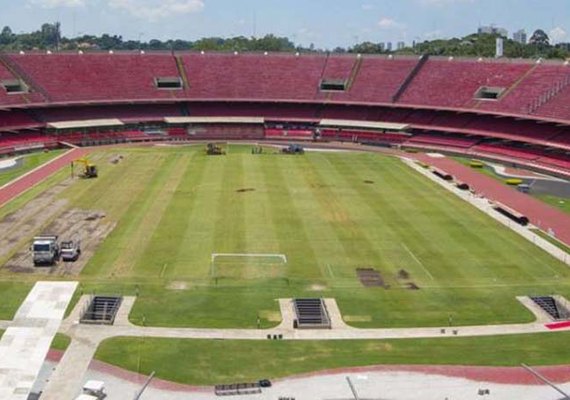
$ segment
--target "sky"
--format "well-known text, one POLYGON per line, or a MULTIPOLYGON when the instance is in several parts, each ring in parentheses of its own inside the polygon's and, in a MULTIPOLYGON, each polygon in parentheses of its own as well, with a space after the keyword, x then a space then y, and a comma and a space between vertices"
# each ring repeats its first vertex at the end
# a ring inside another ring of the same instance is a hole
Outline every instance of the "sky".
POLYGON ((510 36, 515 30, 524 29, 530 34, 539 27, 549 33, 553 42, 570 41, 570 0, 0 0, 0 27, 9 25, 15 33, 37 30, 44 22, 61 22, 63 34, 69 37, 85 34, 117 34, 126 39, 179 39, 192 40, 210 36, 262 36, 270 33, 280 36, 287 36, 295 42, 307 46, 313 43, 316 47, 330 49, 338 46, 347 47, 361 41, 384 42, 404 41, 408 43, 429 39, 459 37, 475 32, 480 25, 493 25, 507 29, 510 36))

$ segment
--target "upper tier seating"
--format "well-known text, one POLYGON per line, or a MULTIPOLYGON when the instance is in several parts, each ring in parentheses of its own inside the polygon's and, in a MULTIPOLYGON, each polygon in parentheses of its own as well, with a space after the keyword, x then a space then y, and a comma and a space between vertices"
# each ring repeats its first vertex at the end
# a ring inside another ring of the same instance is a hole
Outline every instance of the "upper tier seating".
POLYGON ((50 94, 52 101, 57 102, 84 101, 111 101, 119 99, 167 99, 179 97, 184 97, 184 90, 162 90, 156 88, 154 78, 161 77, 179 77, 175 59, 169 54, 76 54, 64 53, 48 55, 44 54, 32 53, 21 55, 10 55, 11 59, 15 62, 29 75, 50 94))
POLYGON ((514 63, 467 60, 453 60, 429 59, 400 98, 400 103, 446 107, 468 108, 475 107, 478 102, 473 99, 476 93, 482 86, 509 88, 533 66, 527 63, 514 63))
POLYGON ((356 56, 347 56, 341 57, 335 56, 331 56, 327 58, 325 67, 322 74, 322 80, 331 80, 348 81, 351 75, 354 66, 357 60, 356 56))
POLYGON ((181 56, 185 66, 190 88, 188 97, 196 99, 248 99, 287 100, 313 99, 318 91, 320 78, 325 65, 326 57, 321 55, 305 55, 299 56, 282 54, 267 56, 260 54, 210 54, 206 55, 198 54, 186 54, 181 56))
POLYGON ((531 68, 515 86, 498 101, 481 102, 478 108, 485 110, 490 110, 506 112, 518 114, 528 114, 529 108, 534 101, 546 93, 562 80, 566 76, 570 73, 570 68, 563 65, 539 64, 534 64, 531 68))
POLYGON ((390 103, 393 97, 406 78, 410 73, 419 60, 415 57, 409 58, 392 58, 375 56, 373 57, 363 57, 361 63, 354 77, 354 81, 348 91, 343 93, 334 93, 331 97, 332 100, 341 101, 379 103, 390 103))
MULTIPOLYGON (((536 110, 534 114, 547 117, 553 118, 566 119, 570 119, 570 84, 567 84, 558 94, 536 110)), ((569 72, 570 75, 570 68, 568 68, 569 72)))
MULTIPOLYGON (((6 105, 4 106, 12 105, 32 103, 39 103, 44 101, 43 97, 38 93, 30 93, 20 94, 14 93, 10 94, 6 91, 4 87, 0 85, 0 105, 6 105)), ((17 80, 21 77, 16 76, 0 61, 0 82, 6 80, 17 80)))

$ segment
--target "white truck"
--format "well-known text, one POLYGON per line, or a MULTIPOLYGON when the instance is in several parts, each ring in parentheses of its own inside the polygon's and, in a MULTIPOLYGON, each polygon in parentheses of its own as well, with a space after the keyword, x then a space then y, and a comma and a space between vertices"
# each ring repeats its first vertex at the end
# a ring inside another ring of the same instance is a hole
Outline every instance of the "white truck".
POLYGON ((33 257, 33 261, 35 266, 46 265, 53 265, 59 260, 60 250, 58 242, 58 235, 41 235, 34 237, 32 246, 31 248, 33 257))

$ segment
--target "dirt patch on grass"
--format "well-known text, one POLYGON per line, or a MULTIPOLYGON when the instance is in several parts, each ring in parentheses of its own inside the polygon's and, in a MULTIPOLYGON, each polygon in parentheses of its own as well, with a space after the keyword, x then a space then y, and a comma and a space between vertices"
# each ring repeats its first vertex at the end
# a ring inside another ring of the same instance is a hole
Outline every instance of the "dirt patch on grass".
POLYGON ((420 287, 416 284, 414 282, 411 282, 407 283, 407 289, 412 290, 420 290, 420 287))
POLYGON ((188 290, 189 288, 188 284, 186 282, 178 281, 175 281, 171 282, 165 287, 170 290, 183 291, 188 290))
POLYGON ((364 183, 367 184, 373 184, 376 183, 372 180, 364 180, 364 183))
POLYGON ((402 269, 398 271, 397 278, 399 279, 406 280, 410 278, 410 276, 409 272, 404 269, 402 269))
POLYGON ((348 323, 351 322, 371 322, 373 318, 369 315, 345 315, 344 317, 343 315, 343 320, 348 323))
POLYGON ((281 322, 282 319, 281 314, 279 311, 262 310, 260 311, 259 312, 259 317, 264 319, 270 322, 281 322))
POLYGON ((382 287, 386 289, 390 287, 384 280, 380 272, 373 268, 357 268, 356 270, 357 276, 363 286, 368 287, 382 287))
POLYGON ((257 189, 254 188, 244 188, 236 190, 237 193, 240 193, 253 192, 257 189))
POLYGON ((124 158, 124 156, 122 155, 115 155, 108 161, 112 164, 116 164, 115 165, 120 163, 124 158))
POLYGON ((309 286, 308 290, 313 291, 325 291, 328 289, 325 285, 319 284, 314 284, 309 286))
POLYGON ((77 261, 73 262, 64 262, 60 260, 55 265, 46 267, 34 267, 33 262, 32 255, 27 245, 22 248, 5 264, 5 268, 13 272, 46 275, 64 276, 71 275, 78 275, 93 255, 100 244, 114 228, 115 224, 105 220, 105 213, 100 211, 71 209, 57 215, 53 222, 41 229, 32 232, 32 235, 38 233, 59 235, 59 241, 72 239, 81 241, 81 255, 77 261))
POLYGON ((51 187, 14 212, 7 215, 0 221, 0 259, 7 257, 28 242, 37 233, 57 215, 63 211, 68 204, 67 200, 55 198, 73 183, 73 179, 67 179, 51 187))

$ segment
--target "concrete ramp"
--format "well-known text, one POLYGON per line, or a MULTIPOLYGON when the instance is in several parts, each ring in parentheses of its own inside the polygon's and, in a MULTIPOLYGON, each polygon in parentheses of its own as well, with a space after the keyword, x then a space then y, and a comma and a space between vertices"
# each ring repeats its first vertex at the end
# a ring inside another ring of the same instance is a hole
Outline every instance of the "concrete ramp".
POLYGON ((7 400, 26 400, 30 392, 48 352, 52 341, 60 325, 67 307, 77 286, 78 282, 37 282, 19 309, 11 325, 5 332, 0 341, 0 399, 7 400))

